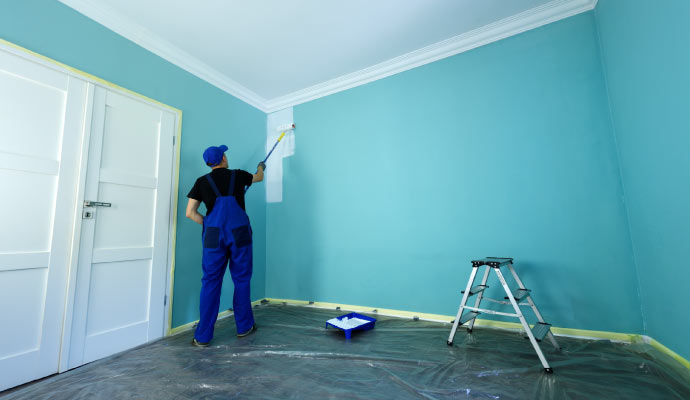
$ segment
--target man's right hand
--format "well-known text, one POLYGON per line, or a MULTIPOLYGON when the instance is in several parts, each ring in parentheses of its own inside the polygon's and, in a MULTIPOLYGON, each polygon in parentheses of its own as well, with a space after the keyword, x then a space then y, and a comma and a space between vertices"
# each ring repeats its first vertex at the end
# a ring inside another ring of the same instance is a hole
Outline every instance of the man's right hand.
POLYGON ((263 161, 258 164, 257 168, 257 172, 253 175, 252 183, 255 183, 263 181, 264 175, 264 171, 266 167, 265 163, 263 161))

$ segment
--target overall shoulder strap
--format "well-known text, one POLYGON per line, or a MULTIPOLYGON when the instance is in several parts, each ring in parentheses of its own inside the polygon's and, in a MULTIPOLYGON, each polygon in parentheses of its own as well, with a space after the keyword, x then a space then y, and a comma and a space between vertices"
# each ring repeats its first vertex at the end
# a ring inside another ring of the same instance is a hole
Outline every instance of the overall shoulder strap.
POLYGON ((233 196, 234 194, 235 185, 236 175, 236 170, 231 170, 231 175, 228 189, 227 194, 229 196, 233 196))
POLYGON ((216 195, 217 197, 221 197, 221 195, 215 183, 212 178, 210 173, 206 175, 206 177, 213 191, 216 195))

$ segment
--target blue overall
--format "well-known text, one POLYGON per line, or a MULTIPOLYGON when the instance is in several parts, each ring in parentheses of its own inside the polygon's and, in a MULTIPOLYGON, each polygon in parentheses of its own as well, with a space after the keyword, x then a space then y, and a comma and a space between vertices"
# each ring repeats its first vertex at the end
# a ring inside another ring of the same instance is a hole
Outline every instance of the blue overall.
POLYGON ((205 175, 217 197, 212 212, 204 218, 202 235, 203 241, 203 253, 202 262, 203 274, 200 301, 200 319, 194 337, 200 342, 209 342, 213 336, 214 326, 218 316, 221 288, 226 266, 230 260, 229 268, 234 285, 233 307, 237 333, 248 332, 254 325, 250 296, 250 282, 252 274, 252 233, 248 216, 238 204, 233 194, 235 186, 235 171, 231 171, 230 183, 227 196, 222 196, 210 175, 205 175))

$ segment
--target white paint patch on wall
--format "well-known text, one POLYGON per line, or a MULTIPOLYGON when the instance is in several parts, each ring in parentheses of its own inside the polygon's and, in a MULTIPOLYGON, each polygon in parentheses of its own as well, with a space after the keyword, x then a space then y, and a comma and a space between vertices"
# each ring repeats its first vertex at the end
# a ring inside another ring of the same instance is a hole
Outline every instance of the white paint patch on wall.
MULTIPOLYGON (((283 158, 294 155, 295 151, 295 143, 294 130, 286 132, 285 136, 278 145, 267 162, 267 167, 265 175, 266 191, 266 199, 267 203, 273 203, 282 202, 283 158)), ((291 107, 267 115, 267 133, 266 150, 267 154, 275 144, 281 134, 277 127, 293 123, 293 108, 291 107)))

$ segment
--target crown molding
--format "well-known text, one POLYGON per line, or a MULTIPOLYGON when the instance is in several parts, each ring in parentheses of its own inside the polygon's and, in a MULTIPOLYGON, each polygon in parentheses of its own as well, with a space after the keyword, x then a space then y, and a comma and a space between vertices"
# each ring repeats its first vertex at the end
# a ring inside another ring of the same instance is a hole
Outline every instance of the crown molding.
POLYGON ((442 59, 543 26, 593 9, 596 5, 597 0, 556 0, 448 39, 405 54, 383 62, 283 96, 268 100, 265 105, 267 112, 271 112, 310 101, 374 81, 442 59))
POLYGON ((218 88, 255 107, 266 113, 266 100, 254 92, 189 54, 152 32, 133 22, 108 6, 101 3, 97 5, 93 2, 88 0, 58 0, 62 3, 120 35, 190 73, 218 88))
POLYGON ((113 9, 103 4, 96 5, 88 0, 58 0, 64 4, 164 59, 264 112, 269 113, 323 97, 396 74, 494 42, 594 9, 598 0, 555 0, 537 7, 459 35, 360 70, 281 96, 268 100, 262 97, 220 72, 187 53, 150 31, 132 22, 113 9))

